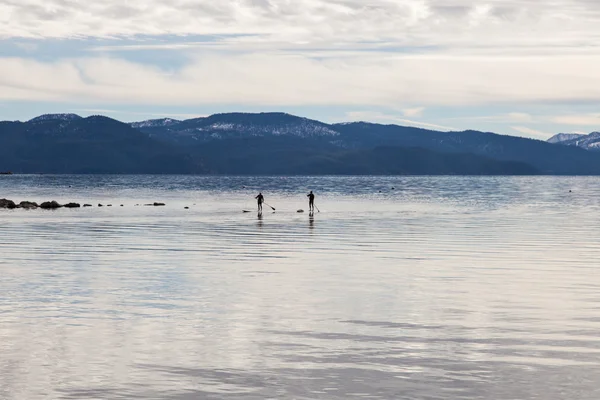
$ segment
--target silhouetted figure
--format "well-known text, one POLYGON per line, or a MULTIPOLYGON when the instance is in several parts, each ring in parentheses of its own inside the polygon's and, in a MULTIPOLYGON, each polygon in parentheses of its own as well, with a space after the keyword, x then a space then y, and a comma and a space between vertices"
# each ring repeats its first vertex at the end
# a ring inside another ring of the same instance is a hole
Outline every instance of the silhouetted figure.
POLYGON ((262 213, 262 205, 264 202, 264 197, 261 192, 254 198, 257 200, 258 206, 258 212, 261 213, 262 213))
POLYGON ((315 196, 311 190, 310 192, 307 196, 309 199, 309 213, 314 212, 314 200, 315 196))

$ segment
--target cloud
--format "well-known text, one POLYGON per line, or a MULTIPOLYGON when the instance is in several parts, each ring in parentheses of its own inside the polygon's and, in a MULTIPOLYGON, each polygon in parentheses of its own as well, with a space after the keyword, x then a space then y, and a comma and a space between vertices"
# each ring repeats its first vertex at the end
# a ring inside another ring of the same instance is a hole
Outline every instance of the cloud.
POLYGON ((402 110, 404 116, 407 117, 417 117, 422 116, 423 113, 425 109, 424 107, 418 107, 414 108, 406 108, 402 110))
POLYGON ((520 126, 512 126, 511 128, 527 137, 539 139, 544 140, 549 139, 553 134, 526 127, 520 126))
POLYGON ((535 117, 528 113, 520 112, 510 112, 502 114, 494 115, 480 115, 464 117, 465 116, 457 117, 450 117, 449 120, 468 121, 479 121, 499 123, 513 123, 517 122, 524 123, 531 123, 540 122, 540 117, 535 117))
MULTIPOLYGON (((0 100, 66 100, 120 102, 137 102, 143 104, 223 104, 227 103, 277 105, 366 105, 403 107, 418 115, 419 109, 410 108, 411 104, 464 106, 483 104, 553 101, 598 101, 600 97, 600 56, 584 56, 564 57, 560 65, 542 57, 518 59, 503 58, 438 56, 422 55, 387 56, 380 54, 363 55, 338 59, 334 58, 318 59, 275 52, 253 53, 236 53, 204 52, 200 55, 190 55, 190 61, 174 71, 108 56, 86 57, 45 62, 22 58, 0 58, 0 100)), ((528 118, 523 114, 513 114, 510 120, 522 122, 528 118)))
POLYGON ((506 115, 508 121, 517 122, 533 122, 533 118, 530 114, 526 113, 518 112, 513 112, 506 115))
POLYGON ((430 123, 411 120, 380 112, 374 111, 352 111, 346 113, 346 117, 354 121, 363 121, 398 124, 445 131, 457 130, 451 127, 430 123))
POLYGON ((544 48, 556 52, 563 48, 597 48, 598 21, 600 17, 600 2, 589 0, 554 0, 551 7, 538 0, 488 0, 484 3, 473 0, 373 0, 367 2, 356 0, 297 0, 293 1, 241 0, 172 0, 168 2, 157 0, 105 0, 98 2, 86 2, 74 0, 3 0, 0 4, 0 38, 21 37, 47 38, 106 37, 141 35, 181 35, 260 34, 267 42, 304 43, 325 43, 332 48, 343 42, 360 43, 375 43, 384 42, 407 46, 468 47, 471 52, 478 48, 526 48, 529 53, 544 48), (557 34, 556 26, 560 26, 560 35, 557 34))
POLYGON ((554 123, 569 125, 588 126, 595 126, 596 128, 600 128, 600 114, 582 114, 580 115, 562 115, 556 116, 551 119, 554 123))

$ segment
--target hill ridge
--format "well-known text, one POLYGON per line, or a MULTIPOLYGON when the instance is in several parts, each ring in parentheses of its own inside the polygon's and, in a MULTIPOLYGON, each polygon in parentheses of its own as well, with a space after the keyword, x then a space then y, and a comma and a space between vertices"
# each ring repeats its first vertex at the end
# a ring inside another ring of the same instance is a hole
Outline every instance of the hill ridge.
POLYGON ((367 122, 339 123, 331 124, 282 112, 245 113, 216 113, 210 116, 180 120, 166 118, 126 123, 101 115, 83 118, 67 114, 46 115, 21 123, 0 122, 0 170, 77 172, 118 171, 132 172, 231 173, 235 171, 255 171, 266 174, 294 173, 301 171, 348 173, 412 173, 418 169, 419 160, 408 155, 420 153, 438 167, 426 170, 433 174, 458 173, 455 163, 472 163, 475 167, 468 169, 475 173, 478 166, 483 173, 529 173, 587 175, 600 175, 600 154, 571 146, 560 146, 538 140, 471 130, 442 132, 424 128, 367 122), (377 148, 394 148, 390 153, 373 152, 377 148), (152 156, 169 162, 149 162, 152 156), (389 154, 395 154, 397 159, 391 161, 389 154), (411 159, 411 165, 403 164, 406 159, 411 159), (88 159, 82 160, 81 154, 88 154, 88 159), (372 154, 387 155, 379 159, 372 154), (492 169, 489 159, 497 163, 492 169), (95 160, 94 167, 89 167, 91 160, 95 160), (447 157, 448 152, 459 158, 447 157), (102 160, 96 154, 104 154, 102 160), (510 166, 501 163, 517 163, 510 166))

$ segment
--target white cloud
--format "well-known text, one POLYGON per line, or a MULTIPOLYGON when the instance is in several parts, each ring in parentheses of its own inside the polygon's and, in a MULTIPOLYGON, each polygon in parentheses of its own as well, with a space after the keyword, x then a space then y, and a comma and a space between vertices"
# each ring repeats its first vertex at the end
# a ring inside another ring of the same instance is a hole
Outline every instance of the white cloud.
POLYGON ((404 116, 407 117, 418 117, 422 116, 425 109, 424 107, 417 107, 415 108, 406 108, 402 110, 404 116))
POLYGON ((522 136, 533 138, 544 140, 548 139, 553 136, 553 134, 526 127, 520 126, 512 126, 511 128, 520 133, 524 135, 522 136))
MULTIPOLYGON (((595 101, 600 100, 600 56, 566 56, 559 65, 544 57, 517 59, 497 57, 491 60, 487 57, 469 57, 411 55, 387 57, 379 53, 339 59, 320 59, 269 52, 244 54, 225 54, 218 52, 205 52, 179 70, 167 72, 155 67, 108 57, 94 57, 63 60, 51 63, 19 58, 0 58, 0 100, 54 100, 124 102, 147 104, 224 104, 228 103, 274 105, 364 105, 404 107, 414 104, 431 105, 472 105, 517 102, 535 102, 545 99, 566 102, 578 100, 595 101)), ((508 116, 511 121, 525 122, 528 117, 522 113, 508 116)))
POLYGON ((106 0, 94 2, 71 0, 1 0, 0 5, 0 37, 68 37, 136 35, 261 34, 266 42, 305 43, 324 43, 334 47, 339 43, 387 42, 393 45, 468 47, 471 54, 475 49, 524 48, 530 53, 543 48, 556 52, 574 48, 597 51, 598 21, 600 17, 600 3, 594 0, 554 0, 551 7, 539 0, 488 0, 483 3, 473 0, 329 0, 219 0, 172 0, 168 2, 157 0, 106 0))
POLYGON ((423 128, 447 131, 457 130, 451 127, 430 123, 406 119, 397 116, 375 111, 352 111, 346 113, 346 117, 353 121, 360 121, 377 122, 391 124, 398 124, 423 128))
POLYGON ((494 115, 482 115, 454 117, 449 118, 450 120, 465 121, 480 121, 498 123, 513 123, 517 122, 522 123, 534 123, 542 121, 540 117, 535 117, 530 114, 522 112, 512 112, 508 113, 494 115))
POLYGON ((570 125, 589 126, 594 126, 600 129, 600 114, 581 114, 579 115, 562 115, 556 116, 552 118, 552 122, 560 124, 570 125))
POLYGON ((530 114, 526 113, 518 112, 513 112, 506 115, 508 121, 517 122, 533 122, 533 118, 530 114))

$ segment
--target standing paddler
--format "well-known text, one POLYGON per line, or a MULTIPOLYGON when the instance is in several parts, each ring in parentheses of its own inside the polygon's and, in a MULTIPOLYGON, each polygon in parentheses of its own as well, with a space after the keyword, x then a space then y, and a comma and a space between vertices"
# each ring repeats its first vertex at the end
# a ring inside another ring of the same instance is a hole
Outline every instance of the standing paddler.
POLYGON ((262 213, 262 205, 264 202, 264 197, 261 192, 254 198, 257 200, 258 206, 258 212, 261 213, 262 213))
POLYGON ((310 192, 307 196, 309 199, 309 212, 314 212, 314 200, 315 196, 311 190, 310 192))

